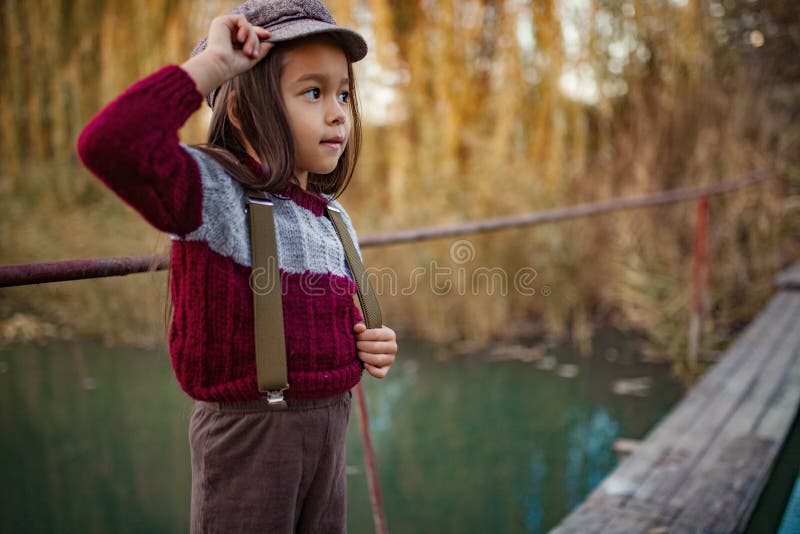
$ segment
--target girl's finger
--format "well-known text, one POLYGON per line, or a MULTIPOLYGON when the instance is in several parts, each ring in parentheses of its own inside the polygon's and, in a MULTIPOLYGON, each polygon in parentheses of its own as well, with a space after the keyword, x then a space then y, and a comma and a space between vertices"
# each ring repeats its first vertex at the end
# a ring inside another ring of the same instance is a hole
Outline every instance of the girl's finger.
POLYGON ((237 41, 244 45, 247 39, 249 32, 249 24, 244 16, 238 15, 235 22, 238 26, 237 37, 237 41))
POLYGON ((369 329, 364 332, 360 335, 359 339, 367 341, 367 340, 376 341, 385 341, 394 340, 395 338, 394 332, 390 329, 386 327, 377 328, 369 329))
POLYGON ((252 57, 254 54, 254 47, 253 40, 254 32, 248 29, 245 40, 242 46, 242 51, 248 56, 252 57))
POLYGON ((394 361, 394 356, 390 354, 378 354, 359 351, 358 355, 361 360, 366 364, 372 365, 378 367, 390 366, 394 361))
POLYGON ((251 26, 250 37, 247 44, 249 53, 253 58, 258 57, 260 50, 260 41, 257 32, 255 31, 255 27, 251 26))
POLYGON ((384 367, 376 367, 369 364, 365 364, 365 368, 370 375, 376 378, 383 379, 387 374, 390 368, 384 367))
POLYGON ((375 354, 380 353, 391 354, 396 353, 397 349, 396 343, 392 341, 369 341, 359 340, 356 344, 358 349, 366 352, 370 352, 375 354))
POLYGON ((260 44, 260 48, 259 57, 262 57, 266 55, 266 54, 274 45, 273 43, 265 42, 261 42, 260 44))

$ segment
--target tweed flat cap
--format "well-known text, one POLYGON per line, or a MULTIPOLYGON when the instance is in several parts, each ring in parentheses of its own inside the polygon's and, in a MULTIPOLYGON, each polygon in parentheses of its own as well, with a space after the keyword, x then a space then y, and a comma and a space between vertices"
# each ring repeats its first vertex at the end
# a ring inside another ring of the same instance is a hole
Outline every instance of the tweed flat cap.
MULTIPOLYGON (((263 27, 270 31, 268 42, 282 42, 317 34, 330 33, 336 34, 345 52, 351 61, 355 62, 364 58, 368 50, 366 42, 360 34, 348 28, 337 26, 332 16, 319 0, 249 0, 229 12, 229 14, 243 14, 251 24, 263 27)), ((207 38, 203 38, 195 47, 191 54, 192 57, 203 51, 207 45, 207 38)), ((207 97, 208 105, 212 107, 217 90, 213 90, 207 97)))

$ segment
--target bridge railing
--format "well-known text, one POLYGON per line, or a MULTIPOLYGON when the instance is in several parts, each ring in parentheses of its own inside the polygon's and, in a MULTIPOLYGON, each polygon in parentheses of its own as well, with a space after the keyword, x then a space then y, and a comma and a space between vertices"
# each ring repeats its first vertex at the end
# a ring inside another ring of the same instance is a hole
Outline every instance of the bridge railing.
MULTIPOLYGON (((675 189, 644 195, 576 205, 524 214, 442 226, 427 227, 368 235, 361 238, 359 244, 361 248, 384 246, 501 230, 557 222, 625 210, 665 205, 699 199, 698 205, 707 205, 708 197, 723 194, 766 181, 780 174, 775 170, 763 170, 726 182, 705 186, 675 189)), ((125 275, 137 273, 164 270, 169 267, 169 254, 159 255, 82 259, 0 266, 0 288, 6 287, 125 275)))

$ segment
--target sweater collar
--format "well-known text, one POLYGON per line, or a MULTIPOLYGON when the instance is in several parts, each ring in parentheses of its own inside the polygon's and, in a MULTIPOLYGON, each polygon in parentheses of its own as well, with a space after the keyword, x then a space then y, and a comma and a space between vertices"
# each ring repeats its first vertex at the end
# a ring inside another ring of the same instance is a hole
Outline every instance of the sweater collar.
MULTIPOLYGON (((300 206, 309 210, 317 216, 322 216, 325 212, 328 205, 328 199, 320 195, 303 188, 294 182, 289 182, 283 190, 273 194, 280 197, 291 200, 300 206)), ((254 159, 250 155, 245 155, 242 161, 247 165, 250 170, 258 176, 262 176, 264 172, 261 164, 254 159)))

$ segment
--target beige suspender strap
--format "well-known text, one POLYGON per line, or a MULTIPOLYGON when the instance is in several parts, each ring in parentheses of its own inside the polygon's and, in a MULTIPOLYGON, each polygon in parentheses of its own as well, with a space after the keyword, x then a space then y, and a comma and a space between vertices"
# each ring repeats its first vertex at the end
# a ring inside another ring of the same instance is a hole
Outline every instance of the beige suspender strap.
MULTIPOLYGON (((265 393, 269 403, 276 407, 286 407, 282 392, 290 387, 288 383, 282 299, 282 286, 280 277, 275 225, 273 211, 274 206, 265 193, 249 193, 247 207, 250 227, 252 272, 249 282, 253 293, 255 346, 258 388, 260 392, 265 393)), ((376 295, 365 274, 365 270, 340 211, 335 207, 327 206, 327 214, 344 248, 347 264, 356 282, 359 301, 367 328, 378 328, 382 326, 381 310, 376 295)))
POLYGON ((348 231, 340 210, 328 204, 326 213, 332 222, 337 234, 343 245, 348 266, 356 282, 359 301, 367 328, 380 328, 382 324, 382 316, 377 297, 365 273, 364 267, 348 231))
POLYGON ((248 208, 251 243, 251 254, 252 272, 249 282, 253 293, 255 349, 256 357, 258 389, 265 394, 269 403, 277 408, 286 407, 282 392, 288 387, 282 299, 282 286, 280 277, 275 227, 273 212, 273 204, 263 192, 260 197, 248 193, 248 208))

